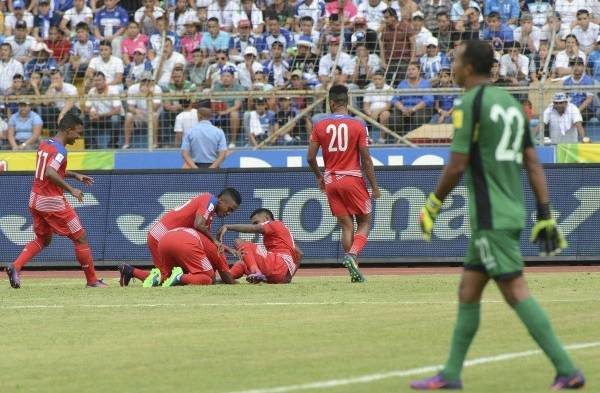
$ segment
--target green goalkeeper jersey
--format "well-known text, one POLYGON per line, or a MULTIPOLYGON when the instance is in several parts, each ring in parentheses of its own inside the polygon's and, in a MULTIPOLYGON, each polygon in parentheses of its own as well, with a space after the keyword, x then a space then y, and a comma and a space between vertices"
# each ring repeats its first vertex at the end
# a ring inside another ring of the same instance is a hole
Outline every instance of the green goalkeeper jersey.
POLYGON ((523 193, 520 174, 522 165, 524 148, 532 145, 528 121, 519 102, 505 90, 490 86, 477 86, 466 92, 461 98, 456 100, 453 112, 454 137, 451 148, 452 152, 466 154, 470 156, 465 180, 469 191, 469 207, 472 230, 511 229, 523 229, 525 214, 523 193))

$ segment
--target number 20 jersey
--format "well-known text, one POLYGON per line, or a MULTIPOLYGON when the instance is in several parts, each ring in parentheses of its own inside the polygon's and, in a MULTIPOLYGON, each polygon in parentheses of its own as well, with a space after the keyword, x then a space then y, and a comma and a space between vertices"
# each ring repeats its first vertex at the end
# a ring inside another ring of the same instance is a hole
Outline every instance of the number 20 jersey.
POLYGON ((333 114, 322 118, 314 124, 311 136, 311 141, 318 143, 321 147, 325 168, 325 182, 329 183, 332 175, 342 176, 347 175, 351 176, 362 177, 359 147, 368 146, 368 138, 366 124, 361 120, 348 115, 343 115, 333 114))

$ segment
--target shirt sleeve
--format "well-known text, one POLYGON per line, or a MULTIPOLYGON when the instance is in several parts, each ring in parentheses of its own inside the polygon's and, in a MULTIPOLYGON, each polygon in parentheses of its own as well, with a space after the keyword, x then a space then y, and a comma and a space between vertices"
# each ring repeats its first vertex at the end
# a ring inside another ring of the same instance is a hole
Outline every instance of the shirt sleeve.
POLYGON ((222 131, 219 133, 218 152, 225 151, 228 149, 225 135, 223 131, 222 131))
POLYGON ((312 142, 315 142, 319 144, 321 144, 319 138, 318 131, 318 127, 314 126, 313 127, 310 137, 310 141, 312 142))
POLYGON ((196 215, 201 215, 204 219, 208 219, 215 211, 217 203, 217 198, 213 196, 211 196, 211 198, 205 203, 200 203, 196 212, 196 215))
POLYGON ((452 114, 452 121, 454 132, 453 140, 451 147, 451 151, 457 153, 468 154, 470 150, 472 139, 473 128, 472 121, 473 123, 472 102, 473 98, 467 99, 463 97, 457 104, 456 102, 452 114))
POLYGON ((179 133, 183 132, 183 128, 181 116, 181 112, 180 114, 176 116, 174 127, 173 131, 176 133, 179 133))
POLYGON ((189 132, 184 132, 184 135, 182 141, 181 150, 191 151, 190 150, 191 140, 189 132))
POLYGON ((368 132, 366 124, 365 124, 361 121, 360 135, 358 143, 358 147, 364 147, 368 146, 368 132))
POLYGON ((43 123, 42 119, 37 113, 33 112, 31 112, 32 114, 32 125, 34 126, 43 125, 43 123))
POLYGON ((263 234, 264 236, 268 236, 275 232, 274 223, 273 221, 269 221, 261 224, 263 230, 263 234))
POLYGON ((48 157, 50 162, 49 167, 53 168, 54 170, 58 171, 62 164, 66 158, 67 152, 65 151, 62 152, 57 150, 58 149, 53 149, 53 150, 48 157))

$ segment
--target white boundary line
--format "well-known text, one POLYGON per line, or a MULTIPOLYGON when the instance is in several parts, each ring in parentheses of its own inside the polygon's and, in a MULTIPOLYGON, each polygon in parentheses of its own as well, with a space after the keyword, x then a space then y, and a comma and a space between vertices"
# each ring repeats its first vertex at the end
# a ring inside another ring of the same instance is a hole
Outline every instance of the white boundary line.
MULTIPOLYGON (((350 301, 346 302, 258 302, 236 303, 145 303, 119 304, 46 304, 16 305, 0 304, 0 309, 8 310, 29 309, 53 309, 76 308, 143 308, 166 307, 253 307, 302 306, 318 306, 341 305, 426 305, 457 304, 457 301, 350 301)), ((586 299, 559 299, 537 300, 541 303, 571 303, 600 302, 600 298, 588 298, 586 299)), ((489 304, 504 304, 504 300, 485 300, 480 303, 489 304)))
MULTIPOLYGON (((281 393, 304 390, 324 389, 355 384, 363 384, 390 378, 398 378, 436 372, 442 368, 442 364, 404 370, 400 370, 383 373, 370 374, 352 378, 344 379, 337 379, 301 384, 282 386, 277 387, 229 392, 232 393, 281 393)), ((494 356, 482 357, 466 361, 463 367, 469 367, 483 364, 499 362, 524 357, 534 356, 542 353, 542 350, 530 350, 528 351, 507 353, 494 356)), ((569 350, 575 350, 600 347, 600 342, 585 343, 568 345, 565 348, 569 350)))

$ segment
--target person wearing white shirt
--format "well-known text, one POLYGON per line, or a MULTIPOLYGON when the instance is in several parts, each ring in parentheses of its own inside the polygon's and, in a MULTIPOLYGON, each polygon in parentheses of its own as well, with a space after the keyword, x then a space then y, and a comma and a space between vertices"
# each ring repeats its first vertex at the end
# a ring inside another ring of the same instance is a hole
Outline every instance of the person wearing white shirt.
POLYGON ((155 145, 158 135, 157 131, 159 123, 159 116, 161 104, 161 100, 160 96, 162 92, 161 88, 154 84, 152 73, 146 70, 141 76, 140 82, 133 85, 128 89, 127 110, 124 125, 124 140, 121 149, 129 149, 131 142, 131 137, 134 127, 140 129, 148 129, 148 100, 141 98, 136 98, 135 95, 151 95, 156 97, 152 99, 152 111, 154 130, 153 137, 154 135, 155 145))
POLYGON ((244 61, 240 63, 236 66, 238 76, 238 80, 241 86, 250 91, 254 82, 254 76, 256 72, 264 70, 262 64, 257 61, 258 55, 257 51, 255 47, 248 46, 244 51, 244 61))
POLYGON ((123 110, 121 102, 118 97, 106 100, 106 97, 115 96, 119 94, 118 88, 114 86, 109 86, 103 73, 98 71, 93 74, 93 86, 87 94, 87 98, 84 111, 86 115, 86 130, 90 138, 86 138, 86 145, 91 148, 106 149, 114 147, 114 139, 115 135, 121 128, 121 117, 123 110), (102 96, 102 99, 94 99, 95 96, 102 96))
POLYGON ((583 127, 581 114, 577 106, 569 102, 565 93, 556 93, 553 98, 553 103, 548 106, 543 113, 544 134, 548 135, 552 144, 573 143, 578 143, 580 137, 582 140, 585 136, 585 131, 583 127))
POLYGON ((499 75, 502 77, 513 80, 513 84, 527 84, 529 73, 529 58, 521 53, 521 48, 519 42, 513 42, 512 45, 508 44, 507 53, 501 56, 499 63, 500 65, 499 75))
POLYGON ((13 82, 13 77, 17 74, 24 75, 24 70, 23 65, 12 57, 12 48, 10 44, 5 42, 5 43, 0 44, 0 94, 4 94, 11 86, 13 82))
POLYGON ((23 21, 26 25, 27 33, 30 33, 32 31, 34 22, 34 16, 28 11, 24 10, 24 4, 21 0, 13 1, 13 6, 14 12, 11 14, 7 14, 4 20, 4 24, 5 28, 4 34, 7 36, 12 35, 15 29, 18 22, 23 21))
POLYGON ((191 101, 187 100, 179 100, 183 107, 183 111, 176 116, 174 128, 175 138, 175 144, 180 146, 182 141, 183 133, 197 125, 199 121, 197 109, 193 109, 191 101))
POLYGON ((73 3, 74 6, 65 12, 60 23, 60 29, 64 32, 66 37, 72 36, 75 31, 76 26, 81 22, 85 22, 86 24, 91 25, 93 18, 93 12, 91 8, 87 7, 84 0, 74 0, 73 3))
POLYGON ((519 42, 522 48, 528 49, 532 53, 538 52, 541 38, 541 29, 534 25, 532 17, 529 13, 522 13, 520 20, 520 25, 513 30, 513 37, 514 41, 519 42))
POLYGON ((582 9, 577 12, 577 25, 572 29, 572 33, 576 36, 579 42, 580 48, 584 53, 589 54, 594 48, 595 44, 600 32, 600 26, 590 21, 590 14, 586 9, 582 9))
MULTIPOLYGON (((327 86, 331 80, 332 70, 335 64, 335 60, 339 49, 340 51, 339 37, 333 35, 329 40, 329 53, 322 57, 319 62, 319 69, 318 74, 320 82, 323 86, 327 86)), ((342 51, 339 56, 337 65, 341 68, 342 72, 340 77, 344 83, 351 77, 353 77, 355 65, 351 56, 342 51)))
POLYGON ((64 82, 64 75, 60 69, 53 69, 50 73, 51 84, 45 94, 48 105, 42 106, 41 114, 44 122, 51 130, 58 129, 58 125, 64 116, 69 113, 79 116, 80 114, 79 102, 78 98, 79 94, 77 88, 72 84, 64 82), (56 99, 55 96, 67 96, 73 98, 67 99, 56 99))
POLYGON ((389 7, 386 3, 381 0, 364 0, 358 7, 357 16, 361 16, 365 18, 367 22, 367 27, 375 31, 379 31, 384 19, 383 12, 389 7))
POLYGON ((546 2, 542 0, 536 0, 528 4, 527 5, 528 9, 532 16, 532 20, 534 25, 540 28, 547 22, 548 14, 552 12, 552 7, 549 2, 546 2))
POLYGON ((107 83, 118 88, 119 92, 122 87, 124 70, 124 65, 121 59, 112 55, 112 47, 110 41, 104 40, 99 43, 99 55, 91 59, 89 63, 85 78, 86 80, 86 86, 90 85, 94 73, 100 71, 105 75, 107 83))
POLYGON ((559 77, 570 75, 572 71, 569 66, 569 60, 574 59, 578 57, 582 58, 585 63, 587 58, 585 53, 579 49, 579 44, 576 36, 572 34, 568 34, 566 37, 566 45, 565 50, 558 52, 556 56, 554 65, 556 73, 559 77))
POLYGON ((22 64, 26 64, 31 58, 31 47, 36 41, 34 37, 27 35, 27 31, 26 26, 24 22, 19 22, 16 27, 14 36, 10 36, 6 38, 4 42, 10 44, 12 48, 13 57, 22 64))
POLYGON ((157 70, 158 80, 158 85, 165 88, 170 83, 172 71, 178 63, 183 67, 184 67, 186 63, 185 57, 180 53, 174 51, 173 46, 174 44, 171 38, 165 40, 162 56, 157 56, 152 62, 153 69, 157 70), (164 56, 164 62, 162 59, 164 56))
POLYGON ((593 19, 597 19, 600 15, 600 5, 597 0, 556 0, 554 4, 554 11, 560 14, 562 19, 562 23, 572 28, 577 19, 578 10, 585 9, 593 16, 593 19))
POLYGON ((161 8, 156 5, 156 0, 144 0, 144 5, 135 12, 134 19, 140 26, 141 33, 149 36, 157 31, 156 24, 156 19, 164 15, 165 11, 161 8))
POLYGON ((241 0, 241 8, 239 12, 234 14, 232 20, 234 29, 239 29, 239 22, 242 20, 249 20, 252 32, 258 36, 263 33, 264 27, 264 23, 263 14, 261 10, 257 7, 253 0, 241 0))
POLYGON ((221 29, 228 32, 232 32, 234 23, 234 16, 239 14, 241 8, 241 4, 235 0, 215 0, 208 6, 207 15, 207 20, 214 17, 218 19, 221 29))
MULTIPOLYGON (((393 97, 393 88, 385 83, 385 72, 380 70, 375 72, 372 77, 372 83, 366 88, 367 92, 374 92, 389 91, 390 94, 365 95, 363 99, 363 109, 365 114, 387 127, 389 124, 391 104, 393 97)), ((385 143, 385 138, 381 134, 376 143, 385 143)))
POLYGON ((415 55, 420 58, 426 51, 426 44, 433 36, 431 32, 424 26, 424 15, 421 11, 417 11, 412 14, 412 23, 413 29, 416 33, 415 38, 415 55))

